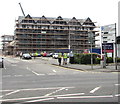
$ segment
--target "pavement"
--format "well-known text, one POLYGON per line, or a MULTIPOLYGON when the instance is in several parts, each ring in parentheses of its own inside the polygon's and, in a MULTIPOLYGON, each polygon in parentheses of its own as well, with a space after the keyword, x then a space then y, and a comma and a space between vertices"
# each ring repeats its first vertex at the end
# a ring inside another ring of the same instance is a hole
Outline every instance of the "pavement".
MULTIPOLYGON (((115 63, 113 63, 106 65, 106 68, 103 68, 102 65, 99 64, 95 65, 91 66, 93 65, 78 64, 70 64, 69 61, 69 59, 67 65, 62 65, 59 67, 63 67, 77 70, 86 71, 100 72, 109 72, 107 73, 112 72, 120 72, 120 63, 117 64, 117 69, 116 71, 116 67, 115 63)), ((55 60, 50 63, 53 65, 59 66, 58 61, 57 59, 53 59, 55 60)))
MULTIPOLYGON (((102 65, 98 64, 97 65, 93 65, 93 69, 92 66, 92 65, 78 64, 70 64, 69 62, 69 58, 67 64, 68 65, 63 65, 59 66, 58 60, 56 59, 54 59, 50 57, 36 57, 35 61, 36 60, 43 60, 48 63, 56 66, 62 67, 78 70, 85 71, 100 72, 109 72, 107 73, 112 72, 120 72, 120 63, 117 63, 117 71, 116 68, 115 63, 113 63, 106 65, 106 68, 103 68, 102 65)), ((19 57, 18 58, 19 60, 19 57)))
MULTIPOLYGON (((77 70, 86 71, 100 72, 120 72, 120 66, 117 67, 117 69, 116 71, 115 65, 109 65, 105 67, 107 68, 102 68, 101 65, 93 65, 93 69, 91 65, 87 65, 77 64, 69 64, 69 63, 66 65, 62 65, 59 67, 63 67, 77 70)), ((57 64, 51 64, 53 65, 60 66, 57 64)))

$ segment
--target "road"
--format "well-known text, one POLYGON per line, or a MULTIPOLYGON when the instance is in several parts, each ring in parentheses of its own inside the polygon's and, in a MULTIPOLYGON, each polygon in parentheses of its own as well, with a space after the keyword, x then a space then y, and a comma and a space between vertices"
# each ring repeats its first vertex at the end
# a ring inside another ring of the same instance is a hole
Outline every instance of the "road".
POLYGON ((38 58, 30 60, 23 60, 18 58, 14 58, 6 57, 4 60, 5 65, 5 69, 1 69, 2 73, 2 83, 0 83, 2 86, 1 94, 2 93, 0 101, 4 104, 6 104, 6 102, 11 102, 11 104, 18 104, 17 101, 20 104, 24 104, 38 102, 118 102, 118 98, 120 95, 118 92, 118 88, 120 84, 118 84, 118 73, 113 73, 93 72, 85 72, 62 67, 58 66, 51 65, 51 62, 57 62, 57 60, 56 59, 48 58, 38 58))

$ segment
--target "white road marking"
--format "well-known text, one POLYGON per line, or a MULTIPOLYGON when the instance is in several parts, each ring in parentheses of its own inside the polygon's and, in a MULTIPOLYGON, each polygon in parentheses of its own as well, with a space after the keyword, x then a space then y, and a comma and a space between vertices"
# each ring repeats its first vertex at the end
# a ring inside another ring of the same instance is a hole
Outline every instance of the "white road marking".
POLYGON ((21 90, 17 90, 12 92, 11 92, 4 95, 5 96, 6 96, 19 92, 21 90))
POLYGON ((27 70, 31 70, 27 67, 26 68, 27 70))
POLYGON ((56 97, 59 99, 77 99, 80 98, 78 99, 82 98, 80 99, 85 98, 110 98, 114 96, 112 95, 105 95, 101 96, 80 96, 68 97, 56 97))
POLYGON ((40 74, 36 72, 31 70, 29 67, 26 67, 26 69, 30 71, 36 75, 38 75, 40 74))
POLYGON ((4 65, 4 69, 6 70, 7 69, 4 65))
POLYGON ((0 96, 1 99, 3 96, 0 96))
MULTIPOLYGON (((36 88, 26 89, 12 90, 0 90, 0 92, 4 92, 7 91, 5 92, 9 91, 13 91, 9 93, 8 93, 5 95, 3 96, 6 96, 16 93, 20 91, 25 91, 34 90, 32 91, 37 90, 44 90, 49 89, 47 90, 52 89, 59 89, 55 91, 46 95, 46 96, 32 97, 24 98, 20 98, 6 99, 0 99, 0 101, 10 101, 23 100, 27 100, 31 99, 29 100, 40 98, 52 97, 56 97, 56 95, 55 95, 53 96, 48 96, 62 90, 70 88, 76 88, 74 87, 54 87, 52 88, 36 88)), ((70 94, 67 95, 65 93, 64 97, 66 95, 66 96, 70 96, 70 94)), ((57 95, 58 96, 62 96, 63 95, 57 95)), ((3 97, 2 95, 1 97, 3 97)), ((41 100, 42 100, 42 99, 41 98, 41 100)))
POLYGON ((44 76, 46 74, 39 74, 40 76, 44 76))
POLYGON ((19 98, 7 99, 0 99, 0 101, 16 101, 25 100, 29 100, 41 98, 47 98, 44 96, 40 96, 38 97, 31 97, 23 98, 19 98))
POLYGON ((22 75, 13 75, 16 77, 20 77, 24 75, 22 75))
POLYGON ((120 94, 116 94, 115 96, 117 97, 120 96, 120 94))
POLYGON ((56 70, 53 70, 53 72, 56 72, 56 70))
POLYGON ((49 96, 56 93, 65 89, 66 88, 61 88, 57 90, 47 94, 44 96, 49 96))
POLYGON ((102 87, 97 87, 95 88, 94 89, 89 92, 91 93, 93 93, 102 87))
MULTIPOLYGON (((19 89, 17 90, 24 91, 37 90, 46 90, 49 89, 47 90, 52 89, 57 89, 66 88, 64 89, 69 88, 76 88, 74 87, 52 87, 50 88, 36 88, 24 89, 19 89)), ((12 90, 0 90, 1 92, 8 91, 14 91, 14 89, 10 89, 12 90)))
POLYGON ((55 98, 47 98, 45 99, 41 99, 37 100, 25 101, 26 102, 32 102, 30 103, 35 102, 42 101, 53 100, 55 98))
POLYGON ((48 73, 48 75, 57 75, 54 73, 48 73))
POLYGON ((0 92, 6 92, 13 91, 15 90, 0 90, 0 92))
POLYGON ((114 85, 119 86, 120 84, 116 84, 114 85))
POLYGON ((37 72, 33 71, 31 72, 35 74, 35 75, 39 75, 37 72))
POLYGON ((86 93, 73 93, 75 94, 70 94, 58 95, 54 95, 58 97, 63 96, 73 96, 80 95, 84 95, 86 93))

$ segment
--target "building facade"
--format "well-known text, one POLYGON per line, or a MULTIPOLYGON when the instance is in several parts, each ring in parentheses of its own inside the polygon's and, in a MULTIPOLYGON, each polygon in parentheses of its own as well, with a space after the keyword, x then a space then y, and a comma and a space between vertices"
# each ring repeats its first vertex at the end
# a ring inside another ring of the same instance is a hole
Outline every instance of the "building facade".
POLYGON ((105 50, 109 58, 110 57, 114 57, 114 59, 116 55, 115 54, 117 51, 117 57, 118 55, 118 50, 119 52, 118 48, 118 44, 117 46, 117 50, 116 48, 115 44, 116 46, 116 36, 117 38, 116 28, 115 24, 111 24, 103 26, 101 28, 101 39, 102 37, 101 41, 102 39, 102 43, 104 46, 105 43, 105 48, 103 45, 103 48, 102 48, 104 53, 105 50))
POLYGON ((14 45, 11 44, 11 42, 14 43, 12 42, 14 39, 14 35, 3 35, 1 36, 2 42, 2 55, 12 55, 13 53, 14 45))
MULTIPOLYGON (((25 17, 19 16, 18 20, 16 20, 15 33, 15 45, 14 52, 24 52, 22 53, 29 52, 45 52, 43 51, 50 52, 54 52, 57 50, 65 49, 69 49, 73 51, 74 52, 83 52, 84 49, 88 49, 90 48, 89 37, 88 39, 89 32, 87 31, 93 32, 91 33, 95 34, 96 31, 94 29, 96 28, 95 24, 90 18, 84 19, 76 19, 74 16, 72 19, 68 18, 63 18, 60 16, 56 18, 44 17, 46 16, 38 17, 31 17, 29 14, 25 17)), ((93 37, 93 48, 95 45, 95 36, 94 34, 93 37)))

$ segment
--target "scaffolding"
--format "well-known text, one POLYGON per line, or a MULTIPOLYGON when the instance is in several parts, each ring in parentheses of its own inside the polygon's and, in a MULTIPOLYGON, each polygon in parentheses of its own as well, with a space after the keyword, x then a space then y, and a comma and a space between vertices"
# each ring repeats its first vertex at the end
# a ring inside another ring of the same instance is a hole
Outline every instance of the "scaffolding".
MULTIPOLYGON (((63 18, 60 16, 56 18, 44 17, 46 16, 38 17, 32 17, 28 14, 26 17, 20 16, 16 22, 15 35, 15 47, 14 51, 17 52, 21 52, 26 53, 31 52, 29 53, 40 52, 45 52, 43 51, 50 52, 55 52, 55 50, 60 49, 70 49, 75 52, 83 52, 84 49, 89 49, 90 47, 90 45, 88 41, 88 30, 94 34, 98 31, 93 30, 96 28, 94 21, 93 23, 90 18, 84 19, 77 19, 74 17, 71 19, 67 18, 63 18), (69 46, 70 44, 70 48, 69 46)), ((93 46, 95 46, 95 42, 94 41, 93 46)))

